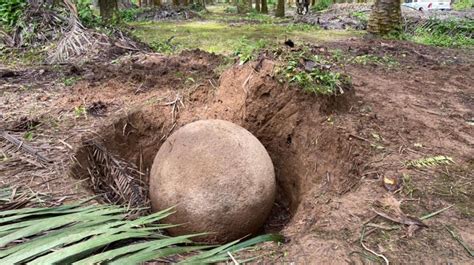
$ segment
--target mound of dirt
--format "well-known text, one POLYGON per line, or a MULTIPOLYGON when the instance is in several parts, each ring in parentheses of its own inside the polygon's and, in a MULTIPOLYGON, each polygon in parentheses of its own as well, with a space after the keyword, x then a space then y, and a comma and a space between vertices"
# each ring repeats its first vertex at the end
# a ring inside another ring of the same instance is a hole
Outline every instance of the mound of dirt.
POLYGON ((201 120, 184 126, 170 136, 161 147, 154 160, 150 176, 149 192, 153 210, 158 211, 175 206, 175 213, 165 219, 167 223, 184 225, 167 229, 174 236, 198 233, 205 231, 212 233, 198 240, 214 243, 225 243, 258 232, 270 213, 274 202, 276 186, 274 170, 272 162, 264 147, 253 135, 243 128, 227 121, 217 120, 201 120))

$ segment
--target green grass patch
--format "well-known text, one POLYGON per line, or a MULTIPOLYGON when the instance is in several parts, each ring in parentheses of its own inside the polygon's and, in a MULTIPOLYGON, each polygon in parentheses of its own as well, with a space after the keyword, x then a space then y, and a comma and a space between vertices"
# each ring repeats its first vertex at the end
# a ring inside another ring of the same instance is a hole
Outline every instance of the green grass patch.
MULTIPOLYGON (((172 39, 171 45, 174 47, 173 51, 178 52, 184 49, 194 49, 196 48, 211 52, 227 55, 231 55, 241 48, 243 39, 260 45, 265 42, 265 47, 284 43, 285 39, 290 38, 298 44, 305 42, 311 43, 332 40, 341 40, 360 35, 360 32, 354 31, 347 31, 321 30, 315 26, 295 24, 279 25, 263 23, 259 24, 252 24, 230 25, 226 23, 213 21, 193 21, 189 22, 135 22, 130 24, 134 29, 134 34, 139 38, 148 44, 159 43, 172 39)), ((171 50, 167 48, 162 48, 158 44, 159 49, 171 50)))
POLYGON ((434 19, 429 22, 429 26, 418 28, 411 34, 404 37, 415 42, 423 44, 444 47, 453 47, 455 48, 470 47, 474 46, 474 21, 466 19, 460 20, 440 20, 434 19))

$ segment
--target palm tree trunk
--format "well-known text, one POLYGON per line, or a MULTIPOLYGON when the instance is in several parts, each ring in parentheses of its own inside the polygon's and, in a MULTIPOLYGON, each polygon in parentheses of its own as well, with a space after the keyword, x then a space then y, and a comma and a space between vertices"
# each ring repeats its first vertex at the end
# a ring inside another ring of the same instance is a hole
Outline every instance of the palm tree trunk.
POLYGON ((261 12, 265 14, 268 14, 268 9, 267 0, 261 0, 261 12))
POLYGON ((401 9, 400 0, 375 0, 370 17, 368 24, 368 32, 375 35, 386 35, 393 32, 398 33, 401 29, 401 9))
POLYGON ((284 9, 285 4, 285 0, 278 0, 277 5, 277 6, 275 14, 276 17, 284 17, 285 13, 285 7, 284 9))

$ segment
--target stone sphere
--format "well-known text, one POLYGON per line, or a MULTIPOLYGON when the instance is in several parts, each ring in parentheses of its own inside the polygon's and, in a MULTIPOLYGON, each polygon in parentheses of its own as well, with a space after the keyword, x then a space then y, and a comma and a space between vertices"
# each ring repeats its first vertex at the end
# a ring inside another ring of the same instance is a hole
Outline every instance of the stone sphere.
POLYGON ((150 197, 153 211, 158 211, 176 205, 175 213, 165 219, 163 223, 183 224, 167 230, 173 236, 196 233, 207 232, 212 233, 196 239, 214 243, 223 243, 256 233, 264 223, 270 212, 275 199, 276 185, 274 169, 270 156, 258 139, 245 129, 233 123, 221 120, 201 120, 186 125, 175 132, 167 139, 158 152, 153 163, 150 176, 150 197))

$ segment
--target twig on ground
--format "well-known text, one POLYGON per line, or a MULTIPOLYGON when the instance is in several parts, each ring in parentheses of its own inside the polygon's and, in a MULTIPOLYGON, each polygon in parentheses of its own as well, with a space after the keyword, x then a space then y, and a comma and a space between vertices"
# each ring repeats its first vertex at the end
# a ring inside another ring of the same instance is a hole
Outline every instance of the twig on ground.
POLYGON ((385 256, 374 251, 368 248, 363 242, 365 234, 366 226, 364 225, 362 229, 360 240, 360 243, 363 248, 367 251, 378 257, 382 258, 385 262, 386 265, 389 265, 389 261, 385 256))
POLYGON ((451 205, 435 212, 431 213, 421 217, 420 220, 425 220, 437 215, 449 209, 454 206, 454 205, 455 204, 451 205))
POLYGON ((474 257, 474 251, 470 249, 470 248, 463 240, 463 239, 452 230, 447 227, 449 226, 443 225, 445 228, 451 235, 456 241, 458 241, 469 254, 472 257, 474 257))

